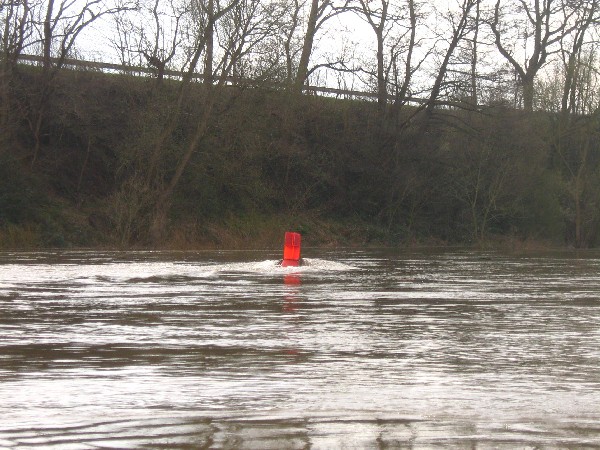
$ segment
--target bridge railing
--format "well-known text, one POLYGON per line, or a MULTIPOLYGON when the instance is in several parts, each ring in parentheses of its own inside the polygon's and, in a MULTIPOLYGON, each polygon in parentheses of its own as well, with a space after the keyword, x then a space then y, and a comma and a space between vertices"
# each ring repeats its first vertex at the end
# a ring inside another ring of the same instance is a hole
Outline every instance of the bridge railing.
MULTIPOLYGON (((105 72, 117 72, 127 74, 135 74, 141 76, 153 76, 157 73, 156 69, 145 66, 131 66, 120 64, 84 60, 69 58, 64 58, 61 62, 62 66, 78 70, 91 70, 105 72)), ((304 92, 308 94, 350 99, 360 99, 372 101, 377 99, 377 94, 373 92, 318 86, 304 86, 304 92)), ((258 81, 250 79, 238 77, 226 77, 225 82, 231 85, 257 85, 258 81)), ((19 57, 20 62, 32 64, 39 64, 43 63, 43 57, 36 55, 28 55, 24 54, 19 57)), ((181 79, 184 72, 167 69, 163 71, 164 76, 174 79, 181 79)), ((282 89, 286 86, 277 83, 261 82, 260 86, 267 87, 273 89, 282 89)), ((414 104, 423 104, 426 100, 411 97, 404 101, 414 104)), ((194 73, 192 78, 201 81, 204 79, 204 75, 199 73, 194 73)), ((388 95, 388 101, 392 102, 396 99, 393 95, 388 95)), ((50 60, 54 63, 60 62, 56 57, 50 60)))

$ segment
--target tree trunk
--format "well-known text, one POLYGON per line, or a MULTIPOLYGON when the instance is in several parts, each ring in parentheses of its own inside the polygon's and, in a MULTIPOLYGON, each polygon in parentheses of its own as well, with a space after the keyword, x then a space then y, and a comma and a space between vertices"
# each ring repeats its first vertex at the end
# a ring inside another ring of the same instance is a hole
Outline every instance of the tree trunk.
POLYGON ((526 76, 522 81, 523 87, 522 85, 523 93, 523 106, 524 110, 529 112, 533 111, 534 89, 534 80, 533 76, 526 76))
MULTIPOLYGON (((11 94, 10 81, 12 77, 12 71, 8 61, 1 61, 0 72, 0 128, 2 131, 2 139, 10 140, 10 136, 12 133, 12 128, 10 125, 11 110, 10 106, 11 100, 11 94)), ((5 149, 4 145, 0 145, 0 153, 5 149)))
POLYGON ((79 199, 81 196, 81 187, 83 180, 84 175, 87 168, 88 163, 90 154, 91 153, 92 139, 91 135, 88 135, 88 139, 85 156, 79 175, 77 183, 77 187, 76 189, 79 199))
POLYGON ((160 193, 156 202, 150 228, 150 233, 151 239, 155 242, 160 242, 164 237, 166 233, 168 220, 168 215, 171 204, 172 196, 192 156, 196 151, 200 143, 206 134, 215 103, 214 91, 207 93, 206 107, 198 123, 195 131, 189 143, 185 152, 178 163, 175 172, 167 185, 160 193))
MULTIPOLYGON (((11 87, 18 59, 22 51, 27 30, 27 21, 30 10, 27 2, 23 2, 21 15, 19 11, 20 6, 15 2, 8 2, 4 16, 4 27, 0 47, 2 54, 0 57, 0 128, 3 140, 10 141, 13 131, 12 124, 15 120, 14 113, 11 109, 13 100, 11 87)), ((1 146, 0 152, 4 150, 6 146, 1 146)))
POLYGON ((35 119, 32 125, 32 129, 34 141, 34 146, 31 166, 34 166, 38 158, 41 146, 41 131, 47 106, 47 102, 50 94, 51 62, 51 51, 53 36, 53 30, 51 25, 53 12, 54 0, 49 0, 47 6, 46 15, 43 27, 44 32, 43 39, 43 57, 42 78, 39 89, 38 103, 35 112, 35 119))
MULTIPOLYGON (((33 125, 33 129, 34 145, 33 154, 31 163, 31 167, 35 166, 40 151, 41 145, 41 128, 45 111, 45 102, 42 98, 41 100, 36 113, 36 119, 33 125)), ((42 92, 42 96, 44 95, 42 92)))
POLYGON ((45 73, 50 69, 51 59, 52 29, 51 23, 52 19, 54 0, 49 0, 48 3, 44 25, 43 50, 43 67, 45 73))
POLYGON ((313 46, 319 12, 319 0, 312 0, 310 12, 301 55, 296 75, 296 78, 293 87, 294 92, 301 93, 308 76, 308 67, 313 46))
POLYGON ((205 33, 206 44, 205 45, 204 74, 204 84, 213 84, 213 69, 214 47, 214 0, 208 0, 207 13, 207 27, 205 33))
POLYGON ((387 84, 385 75, 384 58, 384 43, 383 30, 382 28, 376 31, 377 43, 377 94, 378 106, 380 111, 384 111, 386 106, 387 100, 387 84))
POLYGON ((578 183, 576 183, 575 194, 575 199, 574 197, 575 205, 575 248, 582 248, 583 244, 582 233, 582 214, 581 201, 578 183))
POLYGON ((477 0, 464 0, 461 17, 454 30, 453 35, 438 71, 436 79, 432 87, 430 95, 425 106, 425 113, 426 121, 428 121, 431 117, 439 95, 441 91, 442 85, 447 73, 449 63, 454 51, 465 34, 470 10, 477 0))
POLYGON ((164 191, 159 197, 155 205, 150 225, 150 235, 152 242, 156 244, 164 240, 166 234, 168 219, 168 215, 170 207, 170 196, 164 191))
POLYGON ((472 104, 476 106, 478 104, 477 81, 478 48, 478 39, 480 19, 480 4, 477 0, 476 7, 475 25, 472 48, 471 69, 471 100, 472 104))

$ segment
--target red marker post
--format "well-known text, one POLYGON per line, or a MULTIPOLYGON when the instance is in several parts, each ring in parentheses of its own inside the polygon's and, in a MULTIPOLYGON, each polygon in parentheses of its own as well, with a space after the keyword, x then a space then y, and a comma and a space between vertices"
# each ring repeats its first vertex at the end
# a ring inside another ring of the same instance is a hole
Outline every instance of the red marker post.
POLYGON ((301 239, 301 234, 294 232, 286 232, 284 240, 284 254, 282 264, 281 262, 282 267, 295 266, 300 266, 301 239))

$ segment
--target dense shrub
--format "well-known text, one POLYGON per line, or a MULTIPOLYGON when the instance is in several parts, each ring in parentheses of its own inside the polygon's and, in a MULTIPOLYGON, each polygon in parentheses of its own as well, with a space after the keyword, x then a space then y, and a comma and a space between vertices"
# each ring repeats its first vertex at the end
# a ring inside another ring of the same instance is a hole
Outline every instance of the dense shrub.
MULTIPOLYGON (((600 160, 595 139, 579 136, 557 150, 553 137, 554 117, 495 107, 484 112, 438 109, 428 127, 420 126, 418 114, 411 123, 402 121, 415 113, 409 106, 393 117, 382 116, 371 102, 292 96, 282 91, 222 89, 206 129, 170 199, 169 227, 179 240, 217 241, 232 233, 214 231, 217 225, 245 235, 251 232, 240 224, 247 220, 254 228, 272 228, 274 223, 303 228, 323 242, 328 240, 313 224, 327 222, 326 229, 344 230, 358 242, 401 243, 417 241, 474 242, 498 236, 574 242, 576 219, 580 241, 590 245, 598 241, 599 206, 598 179, 600 160), (575 217, 574 186, 578 186, 579 216, 575 217), (582 159, 582 145, 592 141, 592 146, 582 159), (580 178, 571 176, 579 169, 580 178)), ((166 81, 162 86, 136 77, 62 71, 55 81, 43 129, 43 139, 38 159, 32 166, 28 151, 32 144, 28 114, 34 93, 26 87, 35 84, 36 71, 29 69, 22 73, 22 83, 15 84, 15 95, 23 105, 9 141, 0 142, 0 227, 9 227, 30 227, 15 241, 40 240, 52 245, 103 241, 123 245, 152 243, 148 230, 159 191, 168 184, 206 107, 202 85, 194 85, 186 97, 173 132, 166 137, 160 153, 154 152, 165 122, 170 116, 177 91, 176 81, 166 81), (96 231, 76 234, 84 226, 96 231)))

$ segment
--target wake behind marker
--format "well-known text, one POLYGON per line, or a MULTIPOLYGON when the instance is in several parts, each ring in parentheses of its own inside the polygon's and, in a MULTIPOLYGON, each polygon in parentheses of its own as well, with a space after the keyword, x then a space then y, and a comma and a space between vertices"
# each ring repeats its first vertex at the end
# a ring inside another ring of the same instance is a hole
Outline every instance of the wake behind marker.
POLYGON ((300 256, 301 250, 301 235, 296 232, 286 232, 284 239, 284 250, 283 259, 281 263, 281 267, 289 267, 300 266, 301 262, 300 256))

